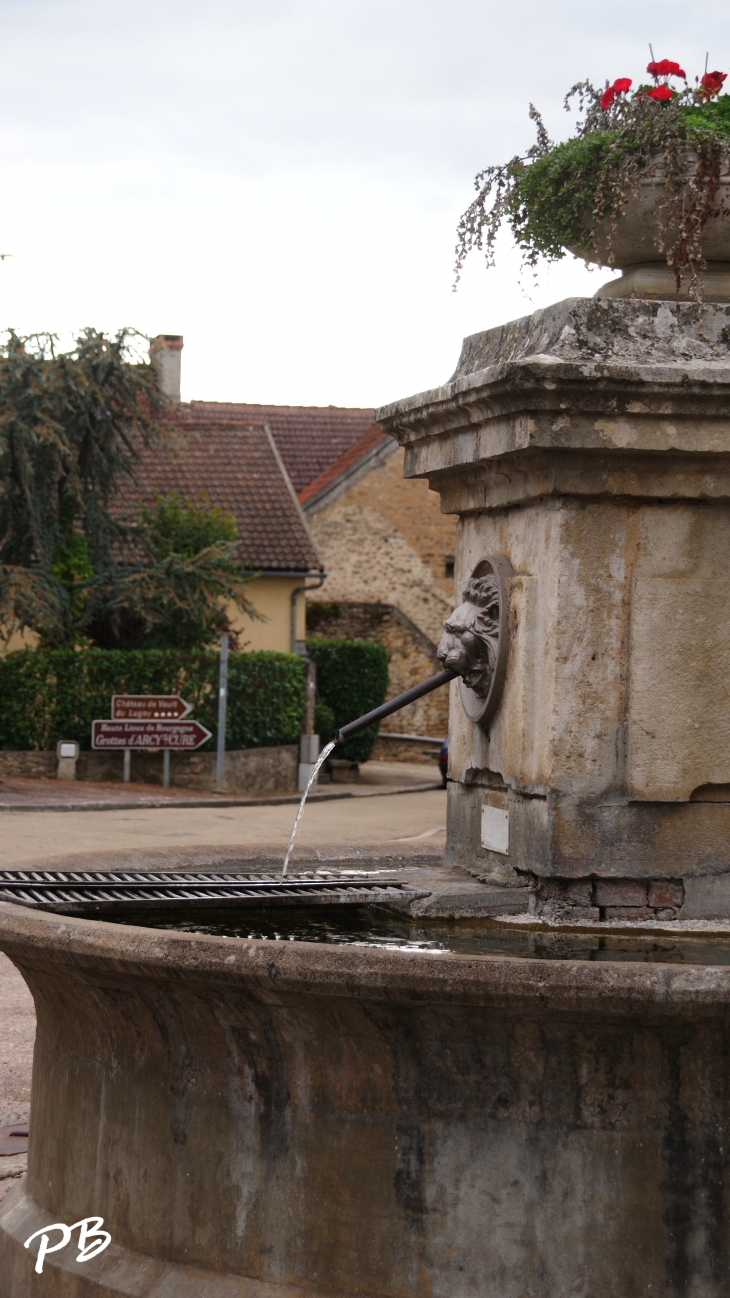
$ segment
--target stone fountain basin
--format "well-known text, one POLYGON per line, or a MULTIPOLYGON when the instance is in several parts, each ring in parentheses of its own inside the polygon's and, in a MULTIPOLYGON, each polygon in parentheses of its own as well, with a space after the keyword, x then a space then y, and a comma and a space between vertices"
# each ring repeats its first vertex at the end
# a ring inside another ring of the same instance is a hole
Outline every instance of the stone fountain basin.
POLYGON ((0 902, 0 942, 32 989, 38 1013, 28 1173, 0 1206, 0 1272, 3 1298, 314 1298, 362 1294, 391 1298, 627 1298, 634 1294, 726 1296, 729 1256, 730 968, 513 959, 306 943, 241 940, 67 918, 0 902), (95 1259, 78 1264, 74 1247, 50 1255, 40 1276, 22 1242, 41 1226, 101 1215, 114 1242, 95 1259))

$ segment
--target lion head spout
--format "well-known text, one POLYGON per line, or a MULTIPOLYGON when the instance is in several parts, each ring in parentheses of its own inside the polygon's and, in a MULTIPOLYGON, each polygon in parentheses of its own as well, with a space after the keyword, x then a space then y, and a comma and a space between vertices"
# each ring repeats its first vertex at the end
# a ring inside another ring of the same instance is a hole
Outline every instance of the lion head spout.
POLYGON ((444 630, 436 653, 443 666, 457 673, 479 698, 485 699, 489 693, 497 659, 500 618, 500 599, 498 582, 493 575, 471 578, 462 592, 463 601, 444 623, 444 630))

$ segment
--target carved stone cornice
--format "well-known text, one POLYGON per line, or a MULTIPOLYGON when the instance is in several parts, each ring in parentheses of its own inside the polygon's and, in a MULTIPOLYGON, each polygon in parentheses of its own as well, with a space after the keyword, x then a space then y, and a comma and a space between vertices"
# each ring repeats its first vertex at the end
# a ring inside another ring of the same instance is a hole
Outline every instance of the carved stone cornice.
POLYGON ((574 491, 583 494, 675 495, 685 493, 691 497, 726 495, 730 458, 730 305, 616 300, 569 299, 535 315, 466 339, 457 370, 448 384, 383 408, 377 416, 381 425, 405 447, 405 475, 427 477, 444 496, 444 507, 450 509, 450 475, 469 464, 477 484, 488 492, 481 508, 527 499, 535 493, 574 491), (672 457, 672 491, 663 490, 667 476, 660 463, 665 456, 672 457), (514 490, 505 485, 509 479, 519 484, 514 490), (678 476, 676 456, 684 459, 678 476))

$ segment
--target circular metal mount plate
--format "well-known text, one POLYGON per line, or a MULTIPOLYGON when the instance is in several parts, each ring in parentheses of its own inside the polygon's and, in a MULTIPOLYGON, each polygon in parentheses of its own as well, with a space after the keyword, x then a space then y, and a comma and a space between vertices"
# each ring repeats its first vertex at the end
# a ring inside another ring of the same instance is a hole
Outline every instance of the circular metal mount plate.
POLYGON ((481 697, 460 678, 459 686, 461 700, 465 713, 473 723, 485 727, 496 712, 500 702, 504 684, 509 646, 508 621, 509 606, 508 602, 507 581, 513 574, 511 563, 505 556, 491 555, 480 560, 471 573, 472 579, 491 575, 495 577, 498 588, 499 608, 497 653, 489 691, 486 697, 481 697))

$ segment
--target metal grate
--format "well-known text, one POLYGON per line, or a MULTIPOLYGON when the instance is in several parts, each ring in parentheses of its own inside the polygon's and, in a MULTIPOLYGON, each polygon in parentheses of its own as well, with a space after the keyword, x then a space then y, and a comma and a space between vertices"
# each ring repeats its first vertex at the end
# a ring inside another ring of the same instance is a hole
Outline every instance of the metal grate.
POLYGON ((253 874, 200 872, 39 870, 0 870, 0 899, 43 910, 66 914, 81 914, 109 912, 124 908, 224 907, 283 904, 371 904, 385 902, 405 904, 427 893, 406 883, 382 880, 378 882, 325 871, 308 873, 283 879, 271 874, 253 874))

